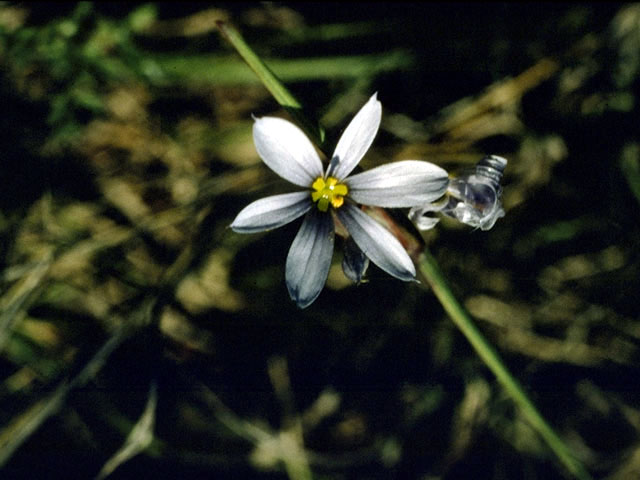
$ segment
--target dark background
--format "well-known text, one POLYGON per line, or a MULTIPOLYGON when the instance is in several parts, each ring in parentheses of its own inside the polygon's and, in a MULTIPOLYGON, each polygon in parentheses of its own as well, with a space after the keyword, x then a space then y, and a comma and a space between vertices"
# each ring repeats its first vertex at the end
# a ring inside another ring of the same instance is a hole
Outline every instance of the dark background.
POLYGON ((351 286, 341 274, 339 241, 327 286, 313 306, 301 311, 287 298, 283 264, 300 222, 266 234, 238 235, 227 228, 237 213, 252 200, 291 189, 260 163, 251 140, 251 115, 286 115, 215 29, 215 20, 230 21, 328 132, 323 150, 331 151, 348 121, 374 91, 383 104, 383 125, 362 166, 412 158, 435 162, 455 174, 491 153, 507 157, 503 202, 506 214, 490 232, 477 231, 446 219, 423 237, 457 295, 547 419, 596 478, 629 479, 638 473, 640 414, 637 404, 640 170, 637 94, 640 63, 640 6, 633 4, 406 4, 338 3, 121 4, 5 4, 0 7, 0 159, 0 263, 2 270, 0 333, 0 460, 3 478, 94 478, 122 446, 147 405, 155 399, 153 441, 144 453, 116 462, 110 478, 306 478, 285 466, 265 438, 277 440, 279 432, 302 432, 308 462, 315 478, 534 479, 571 478, 527 423, 426 287, 398 282, 372 266, 367 284, 351 286))

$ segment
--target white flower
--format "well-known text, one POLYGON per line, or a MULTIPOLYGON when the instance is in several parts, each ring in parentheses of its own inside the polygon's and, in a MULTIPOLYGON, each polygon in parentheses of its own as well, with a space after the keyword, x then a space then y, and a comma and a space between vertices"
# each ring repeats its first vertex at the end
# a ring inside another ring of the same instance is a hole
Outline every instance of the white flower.
POLYGON ((250 204, 239 213, 231 225, 232 230, 241 233, 253 233, 280 227, 306 214, 301 227, 290 248, 287 259, 285 277, 290 296, 300 308, 305 308, 316 299, 325 284, 331 263, 335 233, 333 214, 346 227, 352 239, 366 256, 380 268, 396 278, 406 281, 415 279, 415 267, 402 245, 391 233, 360 209, 357 204, 395 208, 424 205, 437 199, 445 193, 448 185, 448 176, 445 170, 428 162, 412 160, 390 163, 365 172, 349 176, 369 148, 377 132, 381 118, 381 105, 374 94, 353 119, 341 136, 326 172, 311 142, 298 127, 283 119, 271 117, 256 119, 253 129, 254 142, 258 153, 267 166, 283 178, 306 190, 298 192, 267 197, 250 204))

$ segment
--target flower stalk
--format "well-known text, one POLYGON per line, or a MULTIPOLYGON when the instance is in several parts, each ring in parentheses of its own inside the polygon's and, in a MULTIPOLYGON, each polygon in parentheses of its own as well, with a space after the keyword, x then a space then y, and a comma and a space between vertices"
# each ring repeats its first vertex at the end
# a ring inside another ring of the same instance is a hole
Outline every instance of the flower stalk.
POLYGON ((532 402, 518 381, 513 377, 495 349, 490 345, 452 292, 435 258, 425 248, 418 258, 417 265, 417 275, 420 280, 428 284, 451 319, 473 347, 478 355, 518 406, 530 425, 543 439, 563 464, 578 480, 588 480, 592 478, 580 461, 575 457, 567 446, 544 418, 532 402))

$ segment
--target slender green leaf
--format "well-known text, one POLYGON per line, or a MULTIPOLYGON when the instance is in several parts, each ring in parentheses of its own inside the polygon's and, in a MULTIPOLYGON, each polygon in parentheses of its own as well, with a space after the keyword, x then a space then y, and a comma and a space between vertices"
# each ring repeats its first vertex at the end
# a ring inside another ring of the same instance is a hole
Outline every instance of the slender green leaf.
POLYGON ((238 31, 224 22, 220 21, 218 26, 222 34, 233 46, 247 64, 254 72, 280 105, 288 111, 300 124, 303 129, 319 144, 323 143, 325 134, 322 128, 310 122, 307 117, 303 112, 301 103, 295 98, 270 69, 251 48, 245 41, 238 31))

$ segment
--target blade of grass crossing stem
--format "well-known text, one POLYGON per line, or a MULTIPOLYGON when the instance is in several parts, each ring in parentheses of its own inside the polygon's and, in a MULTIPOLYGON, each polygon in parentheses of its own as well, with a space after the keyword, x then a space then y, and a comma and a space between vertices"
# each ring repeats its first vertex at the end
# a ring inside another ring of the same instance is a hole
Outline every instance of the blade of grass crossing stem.
POLYGON ((418 260, 418 273, 422 280, 430 285, 434 293, 450 317, 458 328, 466 337, 482 360, 492 372, 518 406, 523 414, 530 424, 544 440, 562 463, 575 477, 581 480, 591 480, 591 476, 578 459, 574 457, 570 450, 543 417, 531 401, 517 380, 512 376, 494 348, 488 343, 454 295, 448 285, 434 257, 425 250, 418 260))
POLYGON ((322 128, 309 121, 308 117, 303 112, 302 105, 289 91, 269 68, 245 41, 239 32, 234 28, 222 21, 218 21, 217 25, 222 34, 232 45, 247 64, 252 69, 263 84, 273 96, 277 102, 291 114, 310 137, 314 139, 319 146, 324 142, 325 133, 322 128))

